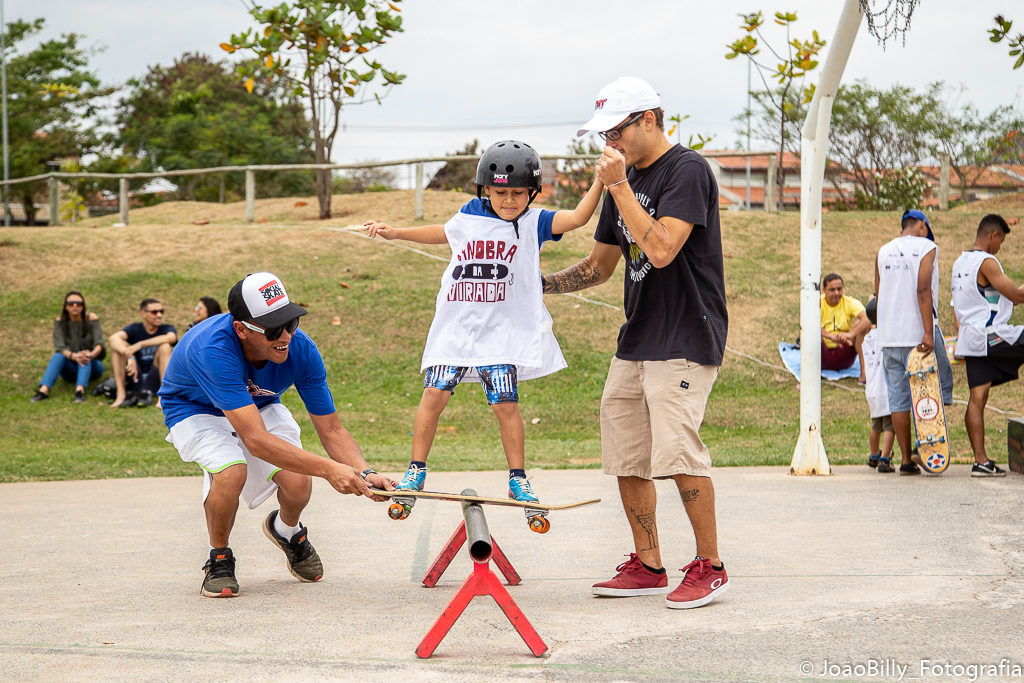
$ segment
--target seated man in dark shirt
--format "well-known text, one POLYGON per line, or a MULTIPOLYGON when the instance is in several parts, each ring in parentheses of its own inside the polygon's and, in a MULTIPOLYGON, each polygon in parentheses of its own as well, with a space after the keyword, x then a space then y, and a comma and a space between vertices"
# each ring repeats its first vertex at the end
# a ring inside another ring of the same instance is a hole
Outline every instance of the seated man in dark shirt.
POLYGON ((172 347, 177 341, 176 329, 171 325, 163 323, 164 307, 158 299, 146 298, 139 304, 143 321, 130 324, 112 335, 109 340, 112 369, 116 385, 116 396, 111 404, 112 408, 133 405, 147 406, 152 404, 171 355, 172 347))

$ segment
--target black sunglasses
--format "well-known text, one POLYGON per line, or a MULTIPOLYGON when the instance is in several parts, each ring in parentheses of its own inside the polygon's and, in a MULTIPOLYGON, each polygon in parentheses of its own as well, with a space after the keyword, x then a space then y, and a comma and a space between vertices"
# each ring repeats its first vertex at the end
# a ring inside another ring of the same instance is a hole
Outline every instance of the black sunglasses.
POLYGON ((66 307, 67 306, 84 306, 84 301, 72 301, 70 300, 65 302, 66 307))
POLYGON ((268 341, 276 341, 286 329, 289 334, 294 334, 299 324, 299 318, 295 318, 284 325, 268 328, 261 328, 246 321, 239 321, 247 328, 253 331, 264 335, 268 341))
POLYGON ((603 139, 607 141, 616 141, 620 139, 624 130, 642 118, 646 112, 640 112, 626 122, 615 128, 603 132, 599 132, 598 135, 603 139))
POLYGON ((144 312, 151 314, 162 314, 164 313, 164 309, 160 308, 162 309, 153 309, 147 310, 144 312))

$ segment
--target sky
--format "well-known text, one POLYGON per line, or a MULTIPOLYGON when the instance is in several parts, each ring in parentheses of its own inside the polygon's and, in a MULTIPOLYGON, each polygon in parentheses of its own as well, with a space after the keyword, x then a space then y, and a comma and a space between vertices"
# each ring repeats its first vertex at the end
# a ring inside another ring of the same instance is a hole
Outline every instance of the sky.
MULTIPOLYGON (((408 0, 401 5, 405 30, 372 55, 387 68, 406 74, 406 80, 382 101, 345 108, 332 157, 337 163, 444 155, 477 138, 483 146, 505 138, 525 139, 543 154, 566 153, 578 127, 589 118, 597 91, 620 75, 642 76, 660 92, 667 115, 689 115, 680 130, 684 142, 694 133, 714 136, 707 148, 734 148, 741 138, 735 118, 746 107, 747 67, 744 59, 725 60, 726 44, 742 36, 739 14, 760 10, 770 17, 777 9, 798 13, 792 37, 807 38, 814 29, 831 44, 843 0, 792 0, 781 6, 746 1, 629 0, 408 0)), ((996 14, 1004 14, 1024 29, 1024 7, 1016 0, 922 0, 914 13, 904 46, 897 38, 880 47, 862 22, 843 77, 844 82, 865 78, 875 88, 900 84, 921 90, 938 79, 955 86, 948 95, 953 104, 973 103, 985 114, 1001 104, 1024 108, 1024 68, 1013 71, 1006 43, 990 44, 987 33, 996 14)), ((150 65, 168 65, 187 50, 227 58, 217 44, 254 24, 243 0, 2 0, 6 20, 46 18, 45 37, 74 31, 85 36, 83 44, 96 51, 89 63, 105 84, 123 84, 127 78, 143 76, 150 65)), ((784 43, 784 31, 769 21, 763 28, 770 43, 784 43)))

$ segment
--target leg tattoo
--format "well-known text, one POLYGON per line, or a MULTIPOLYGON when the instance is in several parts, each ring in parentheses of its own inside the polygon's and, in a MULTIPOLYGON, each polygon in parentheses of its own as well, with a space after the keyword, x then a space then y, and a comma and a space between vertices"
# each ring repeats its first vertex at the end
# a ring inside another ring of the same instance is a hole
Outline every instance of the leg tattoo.
POLYGON ((653 550, 657 548, 656 533, 655 524, 656 516, 654 512, 639 512, 631 507, 630 512, 635 520, 642 528, 647 535, 647 547, 638 549, 641 551, 653 550))
POLYGON ((699 489, 680 490, 680 492, 683 503, 695 502, 699 497, 699 489))

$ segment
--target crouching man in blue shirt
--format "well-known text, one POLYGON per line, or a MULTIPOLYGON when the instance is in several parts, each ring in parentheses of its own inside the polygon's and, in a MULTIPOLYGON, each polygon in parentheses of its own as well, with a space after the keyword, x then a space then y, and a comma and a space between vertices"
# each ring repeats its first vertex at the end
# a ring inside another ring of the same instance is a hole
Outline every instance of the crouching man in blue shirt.
POLYGON ((290 572, 302 582, 316 582, 323 576, 322 564, 299 519, 311 496, 312 476, 322 477, 341 493, 367 496, 378 501, 387 500, 371 494, 369 488, 394 489, 395 482, 369 468, 356 441, 340 422, 327 382, 324 362, 314 342, 297 326, 306 309, 291 302, 280 279, 269 272, 252 273, 234 285, 228 297, 229 313, 213 316, 194 327, 173 350, 159 394, 169 434, 167 438, 178 450, 183 461, 197 463, 204 471, 203 497, 210 547, 201 594, 208 597, 236 597, 240 588, 235 578, 235 559, 228 543, 240 496, 254 509, 276 492, 279 505, 262 523, 265 535, 285 553, 290 572), (330 460, 302 449, 298 424, 280 401, 281 395, 294 384, 330 460))

